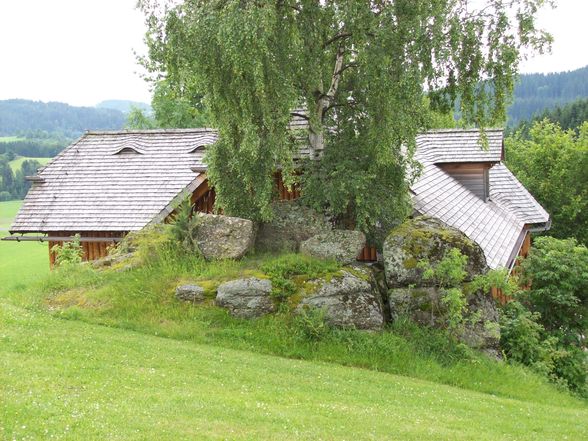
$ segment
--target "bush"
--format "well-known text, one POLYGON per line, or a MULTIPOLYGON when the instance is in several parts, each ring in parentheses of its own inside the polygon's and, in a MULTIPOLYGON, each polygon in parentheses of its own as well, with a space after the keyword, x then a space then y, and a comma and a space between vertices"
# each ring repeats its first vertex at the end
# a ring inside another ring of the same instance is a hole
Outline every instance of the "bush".
POLYGON ((65 242, 61 245, 54 245, 51 249, 52 252, 55 253, 55 262, 57 266, 61 266, 68 265, 78 264, 82 262, 83 252, 83 248, 80 242, 80 235, 76 234, 71 242, 65 242))
POLYGON ((307 307, 301 310, 294 318, 294 324, 293 328, 296 335, 304 340, 313 341, 318 341, 322 340, 330 333, 331 329, 326 320, 326 311, 323 309, 307 307))
POLYGON ((550 237, 540 237, 535 240, 528 258, 522 261, 522 269, 521 282, 530 289, 522 291, 519 297, 521 301, 529 310, 540 314, 539 321, 547 331, 557 336, 564 342, 575 345, 584 345, 581 336, 586 335, 588 328, 588 249, 584 246, 578 245, 574 239, 561 240, 550 237))
POLYGON ((179 248, 185 252, 191 254, 195 253, 200 254, 199 248, 196 240, 196 236, 200 222, 199 218, 193 215, 193 207, 191 204, 189 198, 179 206, 170 230, 171 235, 179 245, 179 248))

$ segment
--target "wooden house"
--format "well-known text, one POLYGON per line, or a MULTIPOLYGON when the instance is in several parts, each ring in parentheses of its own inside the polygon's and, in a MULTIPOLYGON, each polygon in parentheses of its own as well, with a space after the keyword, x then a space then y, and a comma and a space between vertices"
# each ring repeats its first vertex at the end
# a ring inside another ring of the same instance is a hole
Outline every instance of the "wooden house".
MULTIPOLYGON (((86 261, 106 256, 107 248, 130 232, 139 230, 150 224, 165 221, 182 200, 190 196, 197 210, 210 213, 214 203, 214 190, 209 187, 203 158, 206 147, 216 141, 217 133, 210 129, 162 130, 102 132, 88 132, 66 149, 39 171, 11 227, 9 240, 41 240, 49 242, 49 247, 71 239, 76 234, 80 234, 86 261), (37 236, 21 236, 26 233, 37 233, 37 236)), ((417 138, 416 159, 423 164, 423 172, 411 189, 416 212, 433 216, 462 231, 481 246, 491 268, 506 267, 512 269, 517 255, 525 252, 531 231, 549 229, 549 216, 502 163, 504 156, 501 130, 488 130, 488 149, 481 149, 479 141, 479 132, 475 130, 443 130, 424 133, 417 138)), ((280 199, 293 199, 299 196, 298 190, 288 191, 276 174, 276 185, 280 199)), ((358 258, 362 260, 376 260, 376 249, 366 248, 358 258)), ((50 262, 55 260, 50 252, 50 262)))

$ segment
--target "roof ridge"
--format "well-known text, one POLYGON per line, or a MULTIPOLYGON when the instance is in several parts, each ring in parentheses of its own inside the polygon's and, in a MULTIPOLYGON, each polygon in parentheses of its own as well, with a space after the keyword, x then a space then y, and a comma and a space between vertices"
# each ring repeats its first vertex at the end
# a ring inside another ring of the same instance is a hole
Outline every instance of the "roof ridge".
MULTIPOLYGON (((482 130, 478 128, 469 128, 465 129, 461 128, 441 128, 439 129, 433 129, 418 133, 418 135, 424 135, 438 133, 470 133, 474 132, 478 133, 482 130)), ((505 129, 500 127, 493 127, 484 129, 484 131, 489 132, 504 132, 505 129)))
POLYGON ((95 131, 87 130, 84 135, 113 135, 154 134, 177 133, 198 133, 213 132, 218 133, 218 129, 208 128, 174 128, 172 129, 141 129, 137 130, 133 129, 128 129, 108 131, 101 131, 97 130, 95 131))

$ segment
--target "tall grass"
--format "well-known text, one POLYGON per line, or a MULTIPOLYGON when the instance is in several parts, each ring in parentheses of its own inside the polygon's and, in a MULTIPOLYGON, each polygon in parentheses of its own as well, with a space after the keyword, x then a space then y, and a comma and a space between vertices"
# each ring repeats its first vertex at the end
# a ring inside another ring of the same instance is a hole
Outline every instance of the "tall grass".
MULTIPOLYGON (((25 290, 13 291, 9 295, 12 302, 22 306, 49 311, 57 317, 116 327, 169 338, 306 360, 318 360, 407 376, 516 399, 546 403, 556 401, 562 405, 578 406, 578 401, 567 393, 557 390, 543 379, 524 368, 493 360, 456 342, 443 332, 419 327, 408 321, 398 321, 381 332, 330 329, 318 340, 308 340, 297 328, 299 324, 290 313, 284 311, 255 320, 234 319, 224 310, 214 306, 213 297, 214 287, 223 281, 245 276, 271 277, 260 269, 282 269, 282 276, 287 273, 284 262, 292 263, 304 258, 298 255, 274 256, 251 256, 241 261, 206 262, 196 257, 178 257, 172 252, 164 252, 139 267, 128 271, 96 270, 87 265, 58 270, 42 281, 25 290), (188 282, 202 283, 210 288, 207 302, 196 305, 177 301, 174 296, 175 286, 188 282)), ((325 270, 325 263, 307 260, 297 265, 312 274, 325 270)))

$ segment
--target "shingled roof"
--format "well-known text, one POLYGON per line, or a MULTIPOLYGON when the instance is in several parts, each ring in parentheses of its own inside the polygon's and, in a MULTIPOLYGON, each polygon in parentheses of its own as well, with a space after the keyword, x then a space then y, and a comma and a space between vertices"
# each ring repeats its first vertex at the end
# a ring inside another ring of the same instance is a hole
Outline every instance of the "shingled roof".
POLYGON ((543 229, 549 228, 549 215, 500 160, 503 158, 503 142, 501 130, 487 130, 488 144, 486 150, 481 146, 479 130, 441 130, 418 135, 415 157, 423 166, 422 174, 412 187, 414 207, 420 213, 432 216, 461 231, 481 246, 485 254, 489 267, 494 268, 511 266, 517 254, 528 227, 543 229), (489 173, 490 199, 485 202, 442 169, 438 164, 457 163, 471 163, 484 162, 492 166, 489 173))
POLYGON ((192 171, 192 167, 203 167, 204 149, 197 148, 213 143, 217 138, 216 132, 208 129, 188 129, 182 130, 121 131, 117 132, 88 132, 58 155, 38 173, 38 178, 28 193, 11 227, 9 232, 108 231, 130 231, 139 230, 154 220, 163 219, 171 210, 174 201, 196 188, 203 179, 199 179, 200 173, 192 171))
MULTIPOLYGON (((197 188, 206 178, 201 173, 207 168, 203 161, 204 147, 217 141, 217 132, 210 129, 164 130, 104 132, 88 132, 40 170, 11 228, 10 233, 42 232, 127 231, 139 230, 150 223, 162 221, 180 201, 197 188)), ((423 164, 423 172, 411 188, 415 207, 418 212, 436 217, 463 232, 482 247, 491 268, 511 265, 528 227, 549 228, 549 215, 500 161, 503 157, 502 130, 487 130, 487 148, 481 148, 478 130, 440 130, 418 135, 415 158, 423 164), (441 168, 444 163, 489 163, 490 200, 484 202, 441 168)), ((306 122, 300 117, 292 125, 303 126, 306 122)))

